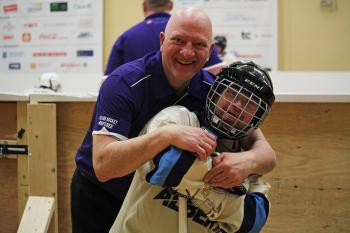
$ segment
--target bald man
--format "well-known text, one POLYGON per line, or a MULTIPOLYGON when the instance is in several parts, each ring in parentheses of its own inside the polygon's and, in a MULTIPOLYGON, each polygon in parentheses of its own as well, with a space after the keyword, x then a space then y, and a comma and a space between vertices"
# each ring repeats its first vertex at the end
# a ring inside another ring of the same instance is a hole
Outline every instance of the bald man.
MULTIPOLYGON (((76 155, 77 168, 72 179, 71 192, 72 196, 71 200, 73 232, 108 232, 118 213, 130 185, 135 170, 171 145, 197 154, 200 159, 204 159, 212 153, 216 146, 216 138, 205 130, 195 127, 171 124, 159 128, 148 134, 139 136, 139 132, 150 119, 163 109, 172 105, 181 105, 193 112, 200 112, 204 110, 206 96, 215 78, 212 74, 201 69, 208 59, 213 47, 212 36, 212 26, 209 17, 201 10, 194 8, 186 8, 178 11, 171 16, 164 33, 160 33, 160 51, 154 52, 132 62, 126 64, 113 72, 102 85, 99 93, 90 127, 76 155)), ((260 143, 267 158, 274 159, 274 153, 270 146, 260 143)), ((251 161, 259 169, 271 169, 265 164, 261 164, 251 161)))
POLYGON ((168 126, 155 131, 151 134, 138 136, 145 123, 163 108, 176 104, 182 105, 193 111, 201 111, 204 106, 205 97, 215 77, 208 72, 200 70, 206 62, 213 47, 211 23, 208 16, 196 9, 189 9, 175 13, 170 19, 167 28, 160 36, 161 40, 161 46, 160 50, 127 64, 112 72, 101 86, 90 127, 77 153, 76 158, 77 169, 73 176, 71 188, 71 203, 73 232, 108 232, 117 215, 131 182, 135 170, 144 163, 172 144, 195 153, 204 158, 213 151, 216 145, 215 138, 204 130, 193 127, 168 126))
MULTIPOLYGON (((159 50, 160 44, 160 32, 163 32, 170 17, 170 12, 173 8, 173 2, 170 0, 143 0, 142 6, 145 19, 128 29, 119 36, 115 42, 110 53, 105 72, 105 75, 109 75, 118 67, 128 62, 138 59, 151 52, 159 50)), ((219 56, 218 52, 215 48, 205 65, 206 69, 212 72, 217 72, 224 64, 219 56)))

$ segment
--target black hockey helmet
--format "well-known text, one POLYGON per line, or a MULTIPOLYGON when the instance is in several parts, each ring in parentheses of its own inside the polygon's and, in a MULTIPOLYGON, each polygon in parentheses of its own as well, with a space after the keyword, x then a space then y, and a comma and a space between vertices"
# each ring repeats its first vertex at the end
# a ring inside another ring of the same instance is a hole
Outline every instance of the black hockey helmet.
POLYGON ((221 70, 208 93, 205 110, 205 116, 207 125, 221 136, 226 138, 237 139, 246 135, 252 130, 258 128, 268 114, 271 107, 274 102, 275 98, 273 91, 273 86, 269 74, 261 67, 251 61, 237 61, 226 67, 221 70))

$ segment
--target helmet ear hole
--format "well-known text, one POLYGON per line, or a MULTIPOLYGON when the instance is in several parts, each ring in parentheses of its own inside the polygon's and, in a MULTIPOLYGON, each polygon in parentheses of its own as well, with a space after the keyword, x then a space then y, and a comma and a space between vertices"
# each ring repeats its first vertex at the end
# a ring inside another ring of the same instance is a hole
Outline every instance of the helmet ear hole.
POLYGON ((262 69, 262 68, 249 60, 244 62, 236 62, 221 70, 208 93, 206 104, 205 118, 207 126, 221 136, 226 138, 237 139, 246 135, 252 130, 259 127, 267 115, 275 99, 271 80, 267 72, 262 69))

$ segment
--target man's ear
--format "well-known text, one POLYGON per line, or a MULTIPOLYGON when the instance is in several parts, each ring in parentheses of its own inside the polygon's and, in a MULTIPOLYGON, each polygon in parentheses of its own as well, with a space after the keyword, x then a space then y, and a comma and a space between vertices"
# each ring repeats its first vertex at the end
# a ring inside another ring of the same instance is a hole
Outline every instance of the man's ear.
POLYGON ((146 16, 147 10, 147 6, 144 0, 142 4, 142 5, 144 16, 146 16))
POLYGON ((167 10, 170 11, 173 9, 173 3, 174 2, 170 1, 167 6, 167 10))
POLYGON ((165 38, 165 33, 164 32, 160 32, 160 50, 162 50, 162 46, 164 42, 165 38))
POLYGON ((207 59, 207 63, 208 62, 214 47, 214 44, 212 43, 209 50, 209 54, 207 59))

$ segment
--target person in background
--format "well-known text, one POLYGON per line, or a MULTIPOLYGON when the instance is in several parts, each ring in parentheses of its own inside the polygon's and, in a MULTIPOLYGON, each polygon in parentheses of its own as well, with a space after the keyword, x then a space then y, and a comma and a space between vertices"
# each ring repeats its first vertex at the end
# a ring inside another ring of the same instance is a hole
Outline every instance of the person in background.
POLYGON ((227 40, 226 37, 221 35, 218 35, 214 37, 214 42, 215 46, 217 49, 220 57, 226 65, 228 65, 236 61, 236 58, 231 54, 226 51, 227 44, 227 40))
MULTIPOLYGON (((139 133, 147 122, 160 111, 168 106, 179 105, 186 107, 189 111, 198 112, 204 111, 206 96, 216 76, 202 69, 208 59, 213 48, 212 25, 210 19, 203 11, 196 8, 186 8, 173 13, 164 31, 160 33, 160 50, 148 54, 141 58, 125 64, 114 70, 103 83, 99 92, 90 126, 82 143, 76 154, 76 163, 77 167, 72 178, 71 189, 71 208, 73 233, 87 233, 92 232, 101 233, 108 232, 117 216, 130 185, 135 170, 171 145, 196 154, 203 160, 213 152, 216 147, 216 138, 206 130, 196 127, 177 125, 168 125, 157 129, 150 133, 139 136, 139 133)), ((244 153, 244 158, 226 158, 219 164, 224 171, 207 177, 207 183, 220 186, 238 184, 242 183, 248 174, 252 173, 263 174, 274 168, 275 154, 269 143, 260 139, 253 149, 244 153), (234 174, 239 170, 239 176, 234 174), (237 168, 232 171, 231 166, 237 168)))
MULTIPOLYGON (((170 17, 170 12, 173 8, 173 2, 170 0, 144 0, 142 6, 145 19, 124 32, 115 42, 110 53, 107 65, 105 71, 105 75, 109 75, 116 68, 125 63, 138 59, 151 52, 159 50, 160 44, 159 39, 160 32, 163 32, 170 17)), ((216 74, 223 65, 222 61, 219 57, 217 50, 215 48, 205 66, 212 73, 216 74)))

